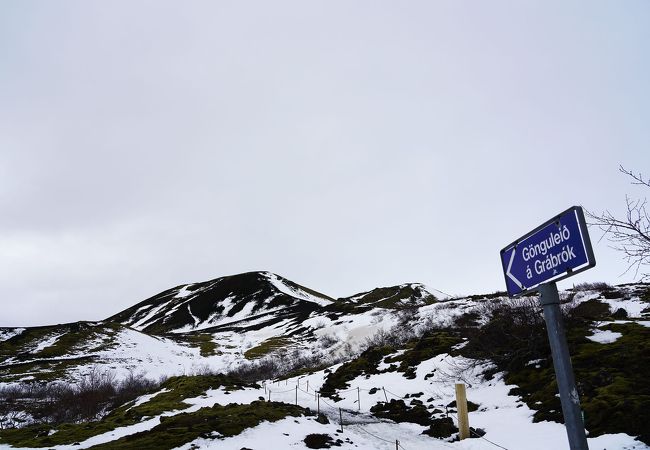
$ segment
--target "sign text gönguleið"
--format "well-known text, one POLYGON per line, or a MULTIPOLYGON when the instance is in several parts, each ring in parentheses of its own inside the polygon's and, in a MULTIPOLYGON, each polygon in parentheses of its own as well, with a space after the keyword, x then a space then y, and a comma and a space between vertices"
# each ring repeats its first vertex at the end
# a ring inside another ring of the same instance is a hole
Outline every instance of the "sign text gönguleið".
POLYGON ((587 231, 582 208, 574 206, 539 227, 501 250, 501 259, 509 295, 513 296, 521 294, 543 283, 551 280, 556 281, 594 266, 595 262, 587 231))

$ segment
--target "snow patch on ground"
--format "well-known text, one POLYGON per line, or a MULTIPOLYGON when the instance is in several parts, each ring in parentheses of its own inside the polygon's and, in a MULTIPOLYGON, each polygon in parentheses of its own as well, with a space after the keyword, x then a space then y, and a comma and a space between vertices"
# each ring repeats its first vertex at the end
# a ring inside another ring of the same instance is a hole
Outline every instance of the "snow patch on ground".
POLYGON ((599 299, 601 295, 600 291, 594 291, 588 290, 590 291, 580 291, 576 292, 574 297, 573 297, 572 301, 576 306, 580 303, 595 299, 599 299))
MULTIPOLYGON (((250 448, 259 449, 263 448, 272 449, 308 449, 303 441, 307 434, 318 433, 325 433, 335 436, 337 426, 333 424, 322 425, 307 417, 288 417, 276 422, 262 422, 257 426, 246 430, 239 435, 223 439, 198 439, 175 449, 178 450, 189 450, 194 448, 226 450, 239 450, 243 448, 250 448)), ((356 447, 360 448, 374 448, 372 447, 356 447)), ((352 448, 347 446, 342 448, 352 448)))
POLYGON ((191 308, 191 304, 188 303, 187 305, 187 309, 189 314, 192 318, 194 322, 194 324, 193 328, 195 328, 200 324, 201 320, 192 313, 191 308))
POLYGON ((269 272, 264 272, 263 274, 276 289, 292 297, 296 297, 305 300, 316 303, 322 306, 327 306, 333 302, 324 298, 316 296, 301 289, 297 289, 284 283, 277 275, 269 272))
POLYGON ((429 320, 434 324, 438 326, 450 326, 455 320, 455 319, 478 308, 480 306, 475 302, 471 302, 466 299, 461 299, 459 300, 452 300, 436 303, 430 305, 424 306, 419 309, 419 314, 421 318, 429 320))
POLYGON ((140 330, 144 329, 149 321, 162 309, 166 307, 170 302, 170 300, 158 306, 151 308, 149 312, 142 318, 136 321, 132 324, 130 326, 135 329, 140 330))
POLYGON ((605 344, 615 342, 618 338, 622 337, 622 333, 610 331, 611 330, 594 330, 592 336, 586 336, 586 338, 594 342, 605 344))
POLYGON ((638 299, 599 299, 604 303, 609 304, 611 311, 615 311, 621 308, 627 312, 628 317, 635 318, 643 317, 642 316, 641 312, 649 306, 648 303, 642 301, 638 299))
POLYGON ((12 329, 0 329, 0 342, 5 341, 11 338, 20 334, 24 331, 25 331, 25 328, 14 328, 12 329))
POLYGON ((62 336, 66 333, 59 333, 61 334, 57 334, 50 336, 43 340, 39 342, 37 346, 30 351, 30 353, 32 353, 36 354, 49 347, 55 344, 61 336, 62 336))
POLYGON ((319 338, 326 336, 338 342, 329 351, 335 354, 346 351, 345 348, 348 347, 355 351, 361 349, 366 343, 367 339, 375 335, 380 331, 386 331, 397 325, 399 321, 396 312, 386 309, 377 308, 358 314, 345 315, 334 321, 324 316, 317 316, 306 320, 305 323, 309 326, 314 327, 313 334, 319 338))
MULTIPOLYGON (((123 329, 116 337, 115 341, 117 345, 113 348, 97 352, 99 362, 95 366, 104 366, 108 369, 115 370, 118 378, 127 377, 132 370, 143 374, 146 378, 155 379, 163 376, 191 374, 202 361, 199 348, 188 348, 168 339, 151 336, 132 329, 123 329)), ((81 370, 81 372, 90 368, 86 367, 81 370)))
POLYGON ((439 290, 429 286, 422 284, 418 284, 421 288, 435 297, 439 300, 447 300, 452 298, 452 296, 439 290))
POLYGON ((190 284, 182 287, 178 292, 173 298, 184 298, 189 296, 195 293, 194 291, 188 289, 194 285, 190 284))

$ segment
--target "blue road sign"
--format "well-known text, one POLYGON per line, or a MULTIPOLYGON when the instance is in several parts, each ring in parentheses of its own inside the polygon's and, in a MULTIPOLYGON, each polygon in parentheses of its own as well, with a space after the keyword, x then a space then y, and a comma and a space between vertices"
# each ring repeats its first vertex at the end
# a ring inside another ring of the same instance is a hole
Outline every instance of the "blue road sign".
POLYGON ((565 278, 595 266, 595 261, 583 213, 582 208, 574 206, 535 229, 501 250, 501 259, 508 292, 510 296, 517 296, 535 288, 540 284, 565 278))

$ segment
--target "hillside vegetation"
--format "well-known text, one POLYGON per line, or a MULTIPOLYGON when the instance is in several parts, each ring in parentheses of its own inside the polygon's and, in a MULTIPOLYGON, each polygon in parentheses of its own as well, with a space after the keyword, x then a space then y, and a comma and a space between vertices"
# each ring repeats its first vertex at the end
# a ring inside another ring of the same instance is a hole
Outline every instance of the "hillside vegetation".
MULTIPOLYGON (((263 448, 268 438, 281 448, 394 448, 397 439, 404 448, 425 448, 433 443, 458 449, 507 448, 562 448, 567 444, 543 318, 534 295, 512 301, 500 294, 444 299, 425 293, 420 284, 378 289, 346 299, 334 300, 294 284, 285 283, 301 301, 318 294, 310 313, 299 320, 285 315, 257 317, 262 328, 245 321, 241 329, 228 329, 218 332, 205 328, 158 335, 111 321, 0 331, 0 398, 0 445, 37 449, 71 445, 77 448, 263 448), (454 383, 460 379, 467 385, 473 444, 458 441, 454 383), (147 374, 133 368, 159 367, 154 361, 166 348, 176 352, 171 361, 191 360, 192 368, 183 375, 160 371, 147 374), (113 355, 113 368, 96 364, 93 355, 113 355), (543 431, 544 439, 537 443, 526 439, 524 434, 543 431), (71 370, 55 370, 58 360, 69 360, 71 370)), ((650 391, 646 381, 650 375, 650 286, 641 284, 612 287, 599 283, 561 292, 567 333, 591 450, 610 448, 650 449, 650 391)), ((166 293, 167 299, 184 291, 182 286, 166 293)), ((123 314, 115 316, 129 323, 130 319, 123 314)), ((226 300, 237 292, 224 292, 226 300)))

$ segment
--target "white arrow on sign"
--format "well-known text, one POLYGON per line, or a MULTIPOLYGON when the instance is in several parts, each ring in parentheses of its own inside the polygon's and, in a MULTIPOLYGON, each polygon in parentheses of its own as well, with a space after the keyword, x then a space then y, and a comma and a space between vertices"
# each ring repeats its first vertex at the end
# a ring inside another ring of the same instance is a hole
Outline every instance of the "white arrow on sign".
POLYGON ((512 252, 508 266, 506 273, 506 274, 520 289, 525 290, 525 288, 521 282, 510 272, 514 259, 516 251, 516 247, 514 247, 512 252))

